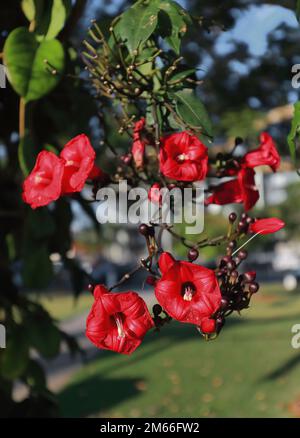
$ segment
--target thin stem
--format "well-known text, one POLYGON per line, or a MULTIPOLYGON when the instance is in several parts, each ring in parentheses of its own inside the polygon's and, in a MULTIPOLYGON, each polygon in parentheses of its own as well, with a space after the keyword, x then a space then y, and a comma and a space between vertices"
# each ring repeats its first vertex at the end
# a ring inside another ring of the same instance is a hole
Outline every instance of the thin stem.
POLYGON ((25 134, 25 102, 24 98, 21 97, 19 103, 19 137, 20 139, 24 138, 25 134))

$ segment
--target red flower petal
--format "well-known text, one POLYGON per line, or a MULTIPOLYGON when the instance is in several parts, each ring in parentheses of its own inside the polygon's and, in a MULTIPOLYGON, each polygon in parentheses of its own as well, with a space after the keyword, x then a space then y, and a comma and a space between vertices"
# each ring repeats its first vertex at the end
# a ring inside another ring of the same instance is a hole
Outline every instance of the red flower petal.
POLYGON ((249 230, 254 233, 258 233, 263 234, 263 235, 277 232, 285 226, 285 223, 281 220, 277 218, 267 218, 265 219, 259 219, 255 221, 256 222, 250 224, 249 230))
POLYGON ((190 134, 186 131, 178 133, 172 134, 161 139, 161 146, 159 158, 160 162, 160 170, 166 177, 180 181, 199 181, 204 179, 207 173, 208 167, 208 158, 206 146, 195 136, 190 134))
POLYGON ((224 205, 230 203, 244 203, 245 212, 246 211, 252 208, 255 204, 259 198, 259 193, 257 188, 255 185, 255 181, 254 177, 255 173, 253 169, 243 168, 239 170, 237 178, 226 182, 219 185, 213 188, 213 193, 206 199, 205 204, 207 205, 211 204, 224 205))
POLYGON ((29 176, 25 180, 23 184, 23 200, 27 203, 34 209, 38 207, 44 206, 58 199, 61 194, 63 173, 64 171, 64 161, 51 152, 43 151, 38 154, 35 166, 29 176))
POLYGON ((144 300, 134 292, 114 293, 110 293, 104 286, 100 285, 94 289, 94 295, 95 301, 87 319, 86 334, 89 339, 99 348, 111 350, 123 354, 131 354, 141 343, 143 338, 148 330, 154 325, 144 300))
POLYGON ((209 269, 192 263, 175 261, 169 253, 163 253, 159 260, 159 265, 163 275, 161 279, 156 282, 155 293, 157 299, 159 303, 171 317, 182 322, 190 323, 200 325, 203 319, 210 318, 220 306, 221 299, 221 295, 219 287, 214 271, 209 269))
POLYGON ((63 193, 67 194, 81 191, 83 188, 94 166, 95 158, 95 152, 91 145, 87 135, 81 134, 69 141, 64 147, 60 155, 65 161, 65 169, 63 179, 63 193))
POLYGON ((281 160, 275 144, 272 138, 267 132, 263 132, 260 137, 261 144, 258 148, 246 154, 242 162, 242 165, 252 168, 257 166, 266 165, 270 166, 274 172, 278 169, 281 160))
POLYGON ((160 257, 158 262, 160 271, 164 274, 167 270, 168 271, 171 267, 176 261, 170 253, 166 252, 164 252, 160 257))

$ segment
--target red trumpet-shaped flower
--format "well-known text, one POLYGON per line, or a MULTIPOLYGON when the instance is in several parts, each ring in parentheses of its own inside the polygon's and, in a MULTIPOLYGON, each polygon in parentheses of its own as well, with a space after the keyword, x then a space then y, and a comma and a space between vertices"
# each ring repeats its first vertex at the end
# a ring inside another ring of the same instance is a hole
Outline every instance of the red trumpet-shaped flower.
POLYGON ((147 331, 153 327, 153 321, 148 311, 146 304, 142 298, 135 292, 115 293, 110 293, 104 286, 100 285, 94 289, 94 295, 95 301, 89 314, 87 319, 86 332, 87 337, 99 348, 110 350, 124 354, 131 354, 141 343, 147 331))
POLYGON ((249 227, 249 231, 256 234, 257 233, 265 235, 277 232, 285 226, 285 223, 281 220, 277 218, 267 218, 265 219, 258 219, 254 221, 256 222, 251 223, 249 227))
POLYGON ((221 295, 215 272, 207 268, 189 262, 181 261, 177 261, 168 253, 163 253, 159 260, 159 266, 162 273, 162 278, 156 282, 155 293, 157 300, 167 313, 173 318, 182 322, 195 324, 200 327, 204 333, 210 333, 215 331, 215 322, 212 317, 220 306, 221 300, 221 295))
POLYGON ((251 151, 245 155, 242 161, 242 165, 249 168, 253 168, 257 166, 266 165, 270 166, 274 172, 277 170, 280 165, 280 157, 276 148, 276 146, 272 138, 268 133, 265 132, 261 134, 260 139, 261 143, 259 147, 255 150, 251 151))
POLYGON ((144 158, 146 143, 144 139, 142 137, 141 133, 145 126, 145 118, 141 118, 138 122, 136 122, 134 126, 133 137, 133 144, 131 152, 132 152, 133 159, 137 168, 141 168, 143 166, 144 162, 144 158))
POLYGON ((253 169, 245 168, 239 169, 239 171, 236 179, 231 180, 214 187, 212 195, 208 197, 205 201, 206 205, 211 204, 215 204, 222 205, 232 203, 243 203, 244 205, 245 211, 247 211, 253 207, 259 198, 259 193, 257 188, 255 185, 255 178, 254 180, 255 173, 253 169))
POLYGON ((67 194, 81 191, 82 190, 87 179, 90 178, 95 177, 100 170, 94 166, 95 158, 95 152, 90 143, 88 137, 84 134, 80 134, 68 142, 64 147, 59 156, 65 160, 65 164, 62 188, 63 194, 67 194))
POLYGON ((64 169, 64 160, 56 156, 53 152, 43 151, 38 154, 35 166, 29 176, 25 180, 23 184, 23 200, 33 208, 33 209, 44 206, 58 199, 61 193, 61 188, 64 169))
POLYGON ((161 139, 161 146, 159 158, 160 162, 160 170, 166 177, 180 181, 198 181, 202 180, 206 177, 208 166, 208 158, 206 146, 195 136, 190 134, 186 131, 178 133, 172 134, 161 139))

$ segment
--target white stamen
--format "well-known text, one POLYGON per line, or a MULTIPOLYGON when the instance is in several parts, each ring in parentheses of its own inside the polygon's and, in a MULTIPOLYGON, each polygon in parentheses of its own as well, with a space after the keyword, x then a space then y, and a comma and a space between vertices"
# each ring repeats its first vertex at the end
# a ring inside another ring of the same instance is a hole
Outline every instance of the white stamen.
POLYGON ((190 287, 186 287, 185 290, 185 294, 184 292, 183 299, 186 301, 191 301, 193 297, 194 292, 192 288, 190 287))
POLYGON ((266 230, 262 230, 258 232, 252 236, 244 243, 232 253, 232 257, 233 256, 241 249, 246 245, 253 239, 258 235, 265 231, 266 230))
POLYGON ((114 318, 117 326, 118 334, 118 338, 125 338, 125 334, 122 321, 120 317, 117 315, 115 315, 114 318))
POLYGON ((186 158, 186 154, 183 153, 183 154, 178 155, 177 157, 178 161, 185 161, 187 157, 186 158))

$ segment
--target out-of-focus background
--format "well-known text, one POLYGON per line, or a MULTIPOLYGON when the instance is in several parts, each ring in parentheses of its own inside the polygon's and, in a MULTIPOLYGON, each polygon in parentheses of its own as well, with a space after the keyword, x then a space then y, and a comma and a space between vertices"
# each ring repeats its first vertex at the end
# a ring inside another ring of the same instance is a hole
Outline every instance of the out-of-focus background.
MULTIPOLYGON (((59 201, 51 213, 51 225, 47 215, 37 219, 21 205, 20 194, 21 176, 17 176, 18 132, 18 98, 8 83, 0 92, 0 237, 3 250, 0 256, 1 270, 0 293, 4 295, 11 288, 45 307, 63 331, 77 339, 84 354, 71 356, 64 343, 59 355, 50 360, 34 355, 46 370, 48 386, 58 397, 60 411, 64 416, 147 417, 300 417, 300 351, 291 347, 292 326, 300 322, 300 236, 298 230, 300 219, 300 178, 291 162, 286 139, 290 126, 294 103, 299 99, 299 92, 291 86, 291 66, 300 62, 299 48, 300 32, 294 9, 294 1, 252 1, 183 0, 177 1, 194 15, 206 18, 209 28, 189 32, 184 42, 183 53, 188 63, 198 68, 198 78, 204 81, 199 91, 213 120, 216 135, 214 145, 216 151, 232 146, 235 137, 241 136, 250 147, 257 145, 260 132, 267 130, 275 139, 282 157, 281 169, 275 174, 264 168, 258 168, 257 181, 261 196, 254 212, 261 216, 278 216, 286 222, 286 229, 274 236, 254 239, 245 269, 256 270, 261 289, 242 316, 231 317, 217 341, 205 343, 193 326, 173 323, 158 333, 149 333, 141 347, 130 358, 97 350, 84 337, 85 319, 93 300, 86 287, 90 279, 111 286, 134 265, 137 258, 145 253, 144 241, 132 226, 99 225, 95 218, 95 207, 86 205, 81 197, 59 201), (7 265, 8 251, 11 264, 7 265)), ((95 102, 86 83, 75 78, 66 75, 51 94, 36 102, 32 109, 34 136, 38 150, 45 144, 61 145, 74 135, 84 132, 89 135, 97 151, 99 164, 105 163, 109 168, 111 159, 100 143, 102 133, 95 102)), ((97 19, 105 29, 113 17, 131 3, 123 1, 72 1, 75 11, 60 35, 60 40, 73 43, 68 48, 68 70, 80 74, 80 67, 74 64, 91 19, 97 19)), ((1 2, 0 27, 0 48, 11 28, 28 24, 17 1, 1 2)), ((206 211, 205 230, 213 237, 225 231, 228 215, 236 206, 211 207, 206 211)), ((154 301, 150 286, 144 286, 144 277, 137 277, 127 286, 140 292, 149 305, 154 301)), ((199 261, 210 266, 220 253, 220 248, 208 248, 201 253, 199 261)), ((28 390, 18 378, 13 389, 15 401, 25 399, 28 390)), ((165 244, 181 257, 185 255, 178 243, 167 240, 165 244)), ((112 141, 116 141, 113 124, 110 133, 112 141)), ((125 150, 129 146, 123 138, 121 145, 125 150)))

